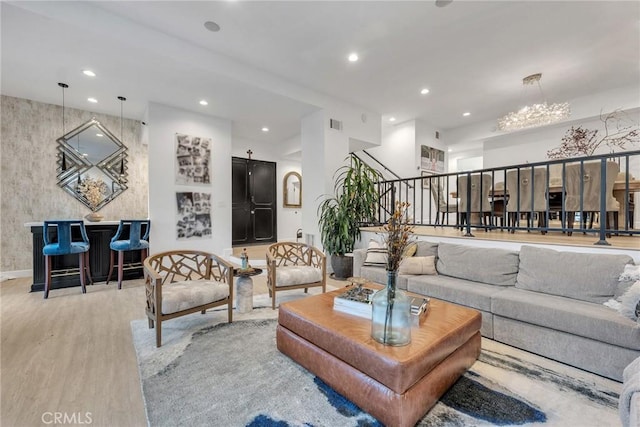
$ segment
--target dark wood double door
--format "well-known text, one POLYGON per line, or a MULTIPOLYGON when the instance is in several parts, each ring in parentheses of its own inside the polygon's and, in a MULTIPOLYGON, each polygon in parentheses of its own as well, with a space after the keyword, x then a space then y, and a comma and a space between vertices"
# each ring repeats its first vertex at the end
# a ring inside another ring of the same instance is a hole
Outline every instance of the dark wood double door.
POLYGON ((273 243, 277 241, 277 204, 276 181, 276 163, 251 159, 232 157, 232 246, 238 246, 246 244, 273 243))

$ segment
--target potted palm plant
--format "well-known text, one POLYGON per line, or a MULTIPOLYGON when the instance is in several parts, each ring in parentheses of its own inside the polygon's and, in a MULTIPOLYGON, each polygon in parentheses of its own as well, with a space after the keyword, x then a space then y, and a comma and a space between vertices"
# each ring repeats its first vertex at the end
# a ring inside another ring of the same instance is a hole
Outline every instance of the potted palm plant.
POLYGON ((353 252, 355 242, 360 236, 360 224, 375 222, 376 212, 379 201, 377 185, 381 178, 380 172, 365 163, 360 159, 352 154, 349 159, 349 163, 338 169, 335 174, 334 195, 324 200, 318 207, 319 223, 322 244, 326 253, 330 256, 331 265, 334 272, 334 277, 338 279, 345 279, 352 276, 353 266, 353 257, 346 255, 353 252))

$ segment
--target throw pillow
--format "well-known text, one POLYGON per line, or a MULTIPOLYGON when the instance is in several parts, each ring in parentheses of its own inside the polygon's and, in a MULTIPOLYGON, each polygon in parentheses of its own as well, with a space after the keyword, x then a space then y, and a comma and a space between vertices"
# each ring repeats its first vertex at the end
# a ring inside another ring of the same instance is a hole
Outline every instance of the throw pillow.
POLYGON ((640 280, 640 265, 626 264, 623 272, 619 277, 619 281, 628 281, 626 280, 636 281, 640 280))
POLYGON ((374 240, 370 240, 368 247, 367 252, 363 266, 368 266, 385 267, 387 262, 387 252, 386 247, 384 247, 378 242, 374 240))
POLYGON ((640 311, 640 279, 634 283, 620 299, 621 306, 619 310, 620 314, 633 320, 638 320, 638 314, 640 311))
POLYGON ((404 258, 407 257, 413 257, 416 253, 418 246, 416 242, 414 242, 409 244, 403 253, 402 257, 404 258))
POLYGON ((624 266, 624 270, 619 277, 616 291, 614 295, 614 299, 620 301, 622 297, 626 292, 636 281, 640 280, 640 265, 636 265, 631 263, 624 266))
POLYGON ((435 264, 435 256, 428 256, 426 257, 410 257, 402 259, 398 269, 399 274, 418 275, 437 275, 435 264))

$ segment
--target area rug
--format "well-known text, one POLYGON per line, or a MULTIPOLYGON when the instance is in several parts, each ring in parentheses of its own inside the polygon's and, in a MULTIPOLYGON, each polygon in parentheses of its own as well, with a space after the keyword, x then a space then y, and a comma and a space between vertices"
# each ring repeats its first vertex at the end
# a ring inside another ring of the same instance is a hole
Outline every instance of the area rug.
MULTIPOLYGON (((132 329, 138 360, 148 423, 153 426, 380 426, 378 422, 276 349, 275 332, 277 311, 260 307, 248 315, 238 315, 232 324, 225 323, 226 312, 216 311, 186 316, 165 324, 163 347, 155 349, 153 331, 148 329, 147 320, 132 321, 132 329)), ((590 426, 618 426, 617 405, 620 384, 484 339, 481 357, 464 376, 453 386, 417 425, 424 426, 478 426, 501 425, 590 426)))

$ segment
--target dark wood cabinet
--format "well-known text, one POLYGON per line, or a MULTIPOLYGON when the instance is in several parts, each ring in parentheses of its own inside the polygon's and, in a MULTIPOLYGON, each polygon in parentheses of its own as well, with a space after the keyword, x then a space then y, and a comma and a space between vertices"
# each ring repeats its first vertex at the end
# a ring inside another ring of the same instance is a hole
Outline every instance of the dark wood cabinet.
MULTIPOLYGON (((86 228, 90 244, 90 271, 94 282, 106 281, 109 270, 110 254, 109 244, 118 227, 118 221, 110 221, 110 222, 86 224, 86 228)), ((57 289, 76 286, 80 285, 78 270, 78 254, 58 256, 52 258, 53 275, 51 289, 57 289)), ((45 278, 44 256, 41 251, 44 245, 43 227, 39 225, 30 227, 32 235, 33 283, 30 291, 43 291, 45 278)), ((140 251, 124 251, 125 264, 141 262, 140 251)), ((134 279, 143 277, 143 271, 142 266, 124 271, 124 279, 134 279)), ((112 280, 117 287, 117 274, 115 267, 112 280)), ((79 239, 79 227, 74 227, 73 233, 78 233, 78 237, 74 235, 74 240, 79 239)), ((128 229, 125 229, 123 236, 128 236, 128 229)), ((51 237, 55 237, 55 232, 51 237)))

